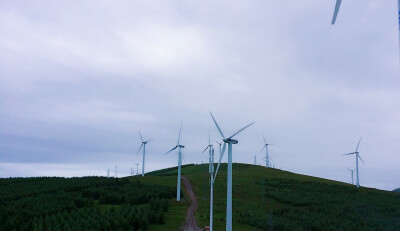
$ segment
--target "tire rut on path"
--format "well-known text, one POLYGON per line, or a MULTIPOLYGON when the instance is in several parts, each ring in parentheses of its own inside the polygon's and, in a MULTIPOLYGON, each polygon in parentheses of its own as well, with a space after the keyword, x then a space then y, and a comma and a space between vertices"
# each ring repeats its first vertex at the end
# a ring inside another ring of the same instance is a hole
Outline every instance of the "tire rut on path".
POLYGON ((181 228, 186 231, 196 231, 203 230, 198 227, 196 222, 195 213, 197 209, 197 199, 192 189, 189 179, 185 177, 182 177, 182 179, 184 186, 185 190, 189 196, 191 202, 189 207, 188 208, 187 212, 184 226, 181 228))

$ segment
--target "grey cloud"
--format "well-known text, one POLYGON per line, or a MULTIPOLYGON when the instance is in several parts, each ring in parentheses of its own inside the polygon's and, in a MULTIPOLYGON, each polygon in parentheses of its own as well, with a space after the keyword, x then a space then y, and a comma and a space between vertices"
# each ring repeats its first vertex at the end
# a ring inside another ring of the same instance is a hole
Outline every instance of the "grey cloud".
POLYGON ((352 167, 351 159, 341 158, 340 154, 351 151, 359 137, 363 136, 361 152, 368 165, 362 166, 362 181, 368 186, 387 189, 398 188, 399 140, 398 128, 400 128, 398 30, 395 1, 349 1, 343 4, 337 23, 333 28, 330 24, 334 2, 308 0, 304 1, 207 1, 203 2, 157 1, 114 2, 102 1, 78 3, 46 1, 0 2, 0 78, 1 176, 23 176, 23 171, 10 170, 17 166, 30 166, 28 175, 52 174, 67 175, 99 174, 118 165, 126 171, 141 158, 135 154, 140 145, 138 130, 155 142, 149 145, 148 170, 176 165, 176 154, 162 155, 175 144, 180 124, 183 123, 182 142, 186 145, 185 156, 187 162, 200 163, 208 158, 201 153, 210 132, 214 139, 220 139, 208 114, 211 110, 228 134, 253 120, 257 123, 238 136, 239 144, 234 147, 234 161, 252 163, 254 155, 261 156, 262 134, 266 135, 275 144, 270 150, 276 166, 287 170, 348 182, 346 167, 352 167), (46 163, 51 171, 40 170, 46 163), (390 176, 385 176, 384 172, 391 172, 390 176))

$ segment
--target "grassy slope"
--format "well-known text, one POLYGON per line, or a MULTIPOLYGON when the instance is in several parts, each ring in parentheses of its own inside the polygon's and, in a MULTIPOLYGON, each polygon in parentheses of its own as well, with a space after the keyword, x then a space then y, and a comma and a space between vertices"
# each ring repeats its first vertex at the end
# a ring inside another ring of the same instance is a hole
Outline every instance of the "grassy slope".
MULTIPOLYGON (((400 196, 395 193, 365 188, 356 189, 353 185, 288 172, 275 169, 267 169, 263 167, 244 164, 233 164, 233 230, 262 230, 240 223, 238 217, 245 216, 255 217, 254 221, 250 218, 240 221, 267 230, 268 214, 272 212, 271 218, 274 224, 274 230, 361 230, 400 230, 400 196)), ((200 226, 208 225, 209 221, 209 190, 207 169, 208 171, 208 164, 188 166, 182 169, 182 173, 190 179, 194 190, 198 198, 199 204, 197 219, 200 226)), ((214 188, 214 224, 215 230, 224 230, 225 226, 226 190, 226 164, 222 164, 214 188)), ((162 176, 156 179, 165 184, 176 184, 176 168, 160 172, 160 176, 166 174, 169 180, 172 176, 171 182, 164 181, 162 176)))
MULTIPOLYGON (((165 216, 165 225, 150 225, 148 231, 164 231, 177 230, 177 227, 182 226, 185 218, 185 214, 188 203, 184 200, 181 202, 176 202, 176 199, 169 200, 170 203, 169 209, 165 216)), ((157 184, 167 186, 176 186, 177 178, 171 175, 172 176, 147 176, 143 177, 139 176, 129 177, 132 181, 140 181, 143 183, 157 184)))
MULTIPOLYGON (((209 186, 204 184, 208 181, 208 176, 205 171, 208 169, 208 165, 204 164, 205 165, 193 165, 189 166, 185 165, 182 169, 182 174, 190 179, 194 192, 198 198, 199 206, 198 211, 196 214, 197 220, 199 227, 208 226, 209 222, 209 186), (207 196, 207 200, 205 202, 202 198, 203 196, 207 196)), ((186 214, 186 209, 189 204, 189 202, 184 199, 182 203, 171 200, 172 204, 170 205, 169 210, 166 214, 165 225, 160 226, 158 225, 150 225, 150 231, 176 230, 177 227, 182 225, 186 214)), ((168 169, 168 171, 163 170, 155 171, 144 177, 132 177, 131 180, 139 180, 144 183, 148 182, 149 183, 159 184, 169 186, 176 186, 177 168, 168 169), (158 174, 161 176, 153 176, 158 174)), ((214 217, 214 230, 225 230, 226 185, 226 179, 225 181, 225 188, 218 188, 218 193, 216 194, 219 199, 214 202, 222 204, 217 209, 219 210, 214 217)), ((261 229, 237 222, 233 222, 234 230, 260 231, 261 229)), ((183 198, 189 198, 186 194, 183 198)), ((220 171, 224 174, 225 171, 220 171)))

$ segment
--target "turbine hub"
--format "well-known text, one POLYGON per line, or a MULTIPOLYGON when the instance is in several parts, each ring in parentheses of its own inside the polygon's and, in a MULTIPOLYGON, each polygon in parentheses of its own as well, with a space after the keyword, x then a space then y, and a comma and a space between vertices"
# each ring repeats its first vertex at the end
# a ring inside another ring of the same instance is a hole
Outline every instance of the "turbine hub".
POLYGON ((228 139, 224 139, 223 141, 227 143, 236 144, 238 143, 238 141, 234 139, 230 138, 228 139))

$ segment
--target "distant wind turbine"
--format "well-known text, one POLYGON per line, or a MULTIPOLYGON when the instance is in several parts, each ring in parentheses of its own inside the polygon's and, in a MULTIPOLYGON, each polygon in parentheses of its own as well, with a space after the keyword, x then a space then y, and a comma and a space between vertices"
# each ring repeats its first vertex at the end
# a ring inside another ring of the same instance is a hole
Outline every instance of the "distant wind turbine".
POLYGON ((236 140, 232 139, 233 137, 241 132, 245 129, 254 124, 254 122, 240 129, 232 135, 226 138, 223 133, 211 112, 210 113, 210 114, 224 142, 222 150, 217 168, 216 173, 217 174, 222 158, 226 148, 226 144, 228 144, 228 164, 227 185, 227 200, 226 221, 226 231, 232 231, 232 144, 236 144, 239 142, 236 140))
POLYGON ((361 139, 362 138, 360 138, 356 148, 356 151, 351 153, 343 154, 346 155, 355 155, 356 157, 356 171, 357 187, 359 187, 360 186, 359 181, 359 174, 358 159, 360 159, 365 165, 365 163, 359 154, 358 150, 361 139))
POLYGON ((145 166, 145 154, 146 144, 151 141, 153 140, 148 140, 144 141, 142 136, 139 130, 139 134, 142 142, 140 147, 137 153, 138 154, 143 146, 143 154, 142 169, 142 177, 144 176, 145 166))
POLYGON ((177 201, 180 201, 180 192, 181 174, 181 169, 182 157, 182 153, 181 149, 185 148, 184 147, 184 146, 180 144, 180 139, 182 127, 182 125, 181 124, 178 140, 177 145, 173 148, 164 154, 167 154, 178 148, 178 171, 177 188, 177 201))
POLYGON ((136 167, 137 170, 136 175, 138 175, 138 167, 139 163, 136 164, 137 168, 136 167))
POLYGON ((254 157, 254 165, 258 165, 257 164, 256 154, 254 157))
POLYGON ((204 149, 203 154, 208 148, 209 152, 209 165, 210 183, 210 231, 214 230, 213 229, 213 188, 214 180, 213 176, 214 170, 214 150, 213 146, 211 142, 210 135, 209 137, 209 142, 208 146, 204 149))
POLYGON ((351 170, 352 169, 347 168, 349 172, 350 170, 351 173, 351 184, 353 185, 354 184, 353 181, 353 174, 356 169, 351 170))
POLYGON ((263 135, 264 143, 263 147, 261 151, 263 151, 265 148, 266 153, 264 158, 266 162, 266 168, 269 168, 270 167, 270 163, 268 162, 270 162, 269 151, 269 145, 273 145, 268 143, 267 142, 264 136, 263 135))

